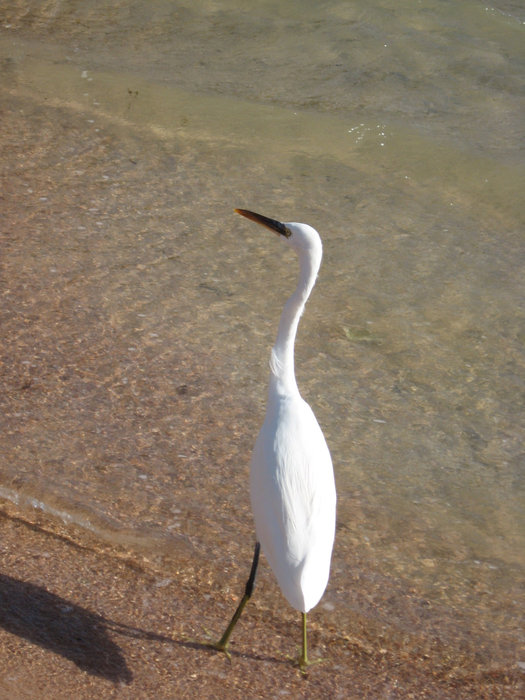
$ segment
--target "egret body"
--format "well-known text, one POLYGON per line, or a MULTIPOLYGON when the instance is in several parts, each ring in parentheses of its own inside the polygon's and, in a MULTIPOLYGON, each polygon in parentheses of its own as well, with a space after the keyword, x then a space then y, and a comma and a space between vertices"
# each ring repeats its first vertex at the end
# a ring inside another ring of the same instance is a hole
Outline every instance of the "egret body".
POLYGON ((302 668, 308 665, 306 638, 306 613, 318 603, 327 585, 335 530, 336 493, 331 457, 322 432, 312 410, 299 393, 294 373, 294 344, 300 316, 315 283, 322 257, 322 244, 319 234, 311 226, 300 223, 283 223, 246 210, 236 209, 238 213, 276 232, 298 255, 300 269, 298 283, 295 290, 285 303, 270 360, 270 379, 266 415, 252 454, 250 473, 251 500, 257 539, 252 567, 244 595, 229 626, 215 647, 227 652, 230 635, 253 589, 259 554, 259 543, 288 602, 302 614, 303 632, 302 654, 299 661, 302 668))

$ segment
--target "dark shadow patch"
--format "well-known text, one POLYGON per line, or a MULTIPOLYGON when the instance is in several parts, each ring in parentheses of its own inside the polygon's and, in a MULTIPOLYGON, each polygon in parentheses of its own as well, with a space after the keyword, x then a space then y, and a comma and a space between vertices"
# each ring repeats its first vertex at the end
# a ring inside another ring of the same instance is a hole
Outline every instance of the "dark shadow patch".
POLYGON ((49 592, 43 587, 0 574, 0 626, 8 631, 70 660, 83 670, 93 675, 105 678, 115 683, 120 682, 131 683, 132 676, 121 650, 109 637, 104 618, 49 592))

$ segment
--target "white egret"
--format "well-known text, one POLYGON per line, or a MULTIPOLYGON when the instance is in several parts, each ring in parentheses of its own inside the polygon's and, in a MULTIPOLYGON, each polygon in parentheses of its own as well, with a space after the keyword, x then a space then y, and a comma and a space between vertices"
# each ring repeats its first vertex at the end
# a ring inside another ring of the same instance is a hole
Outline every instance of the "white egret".
POLYGON ((306 613, 319 602, 327 585, 335 530, 336 494, 331 457, 325 439, 312 410, 299 394, 294 371, 294 344, 300 317, 315 282, 322 258, 322 244, 319 234, 311 226, 300 223, 283 223, 243 209, 236 209, 237 213, 268 228, 281 236, 298 255, 300 267, 299 281, 295 290, 286 302, 280 319, 276 342, 271 352, 270 367, 271 371, 266 416, 255 445, 251 461, 251 500, 255 523, 257 540, 251 571, 242 600, 220 641, 212 646, 227 653, 230 636, 253 590, 259 555, 260 545, 288 602, 302 613, 302 653, 298 662, 303 670, 308 664, 306 632, 306 613))

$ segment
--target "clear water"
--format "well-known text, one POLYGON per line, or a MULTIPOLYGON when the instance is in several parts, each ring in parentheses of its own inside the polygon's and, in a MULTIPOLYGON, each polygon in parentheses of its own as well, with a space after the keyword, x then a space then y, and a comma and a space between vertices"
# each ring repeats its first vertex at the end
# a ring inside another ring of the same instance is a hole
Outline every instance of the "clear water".
POLYGON ((232 2, 95 2, 10 4, 0 34, 5 139, 2 149, 6 190, 2 292, 5 382, 0 494, 30 513, 35 508, 168 563, 184 551, 222 568, 250 556, 252 531, 247 484, 248 457, 264 411, 268 356, 283 301, 295 284, 296 261, 273 237, 233 214, 233 207, 247 207, 278 219, 306 221, 320 230, 326 253, 319 280, 301 323, 296 354, 298 385, 315 410, 332 451, 338 488, 338 531, 332 579, 322 606, 346 630, 359 614, 392 637, 420 633, 485 660, 519 658, 525 556, 523 415, 524 387, 523 193, 525 182, 523 127, 525 11, 522 3, 440 2, 258 2, 232 2), (391 592, 390 603, 374 604, 374 590, 391 592))

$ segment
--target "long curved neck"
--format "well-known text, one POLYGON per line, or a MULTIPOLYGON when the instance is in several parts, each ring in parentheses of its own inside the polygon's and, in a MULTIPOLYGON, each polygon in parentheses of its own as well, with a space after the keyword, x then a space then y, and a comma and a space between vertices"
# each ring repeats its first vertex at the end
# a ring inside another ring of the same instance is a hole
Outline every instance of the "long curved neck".
POLYGON ((276 342, 272 349, 270 362, 271 374, 270 387, 276 390, 278 394, 299 393, 295 377, 294 364, 294 345, 299 321, 307 300, 314 285, 321 260, 320 256, 312 256, 302 250, 299 254, 300 273, 297 287, 286 302, 280 318, 276 342))

